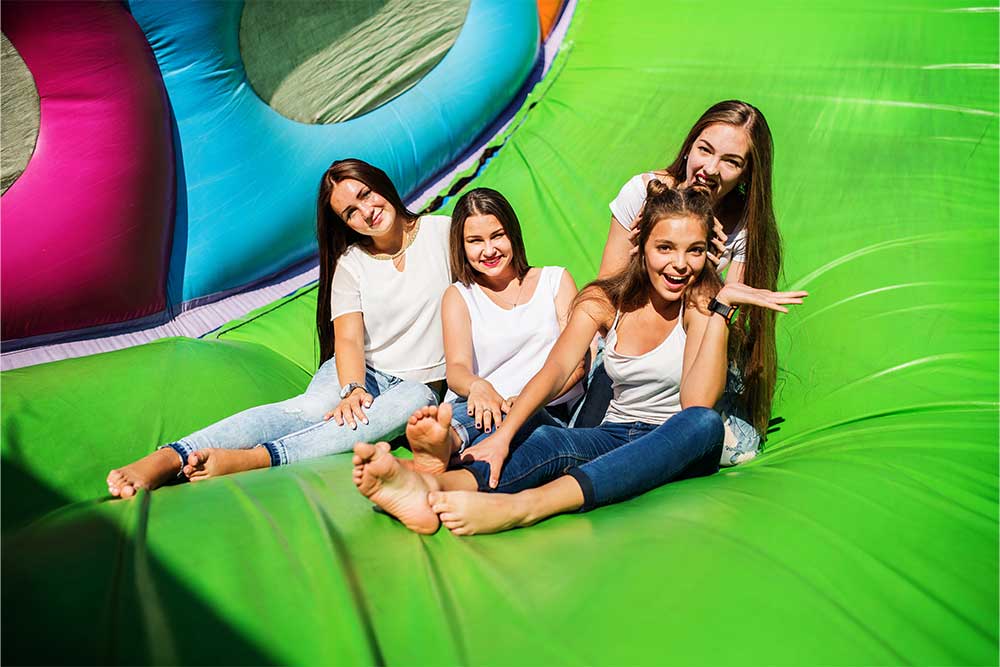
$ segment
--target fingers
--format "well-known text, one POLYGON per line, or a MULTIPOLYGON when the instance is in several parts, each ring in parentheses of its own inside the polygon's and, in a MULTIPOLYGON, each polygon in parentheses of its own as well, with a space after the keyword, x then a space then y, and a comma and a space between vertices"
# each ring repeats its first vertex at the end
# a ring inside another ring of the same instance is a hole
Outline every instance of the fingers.
POLYGON ((715 217, 713 227, 713 233, 717 240, 721 240, 723 246, 728 239, 728 235, 724 231, 722 223, 715 217))
POLYGON ((707 252, 707 256, 710 262, 717 266, 720 262, 721 261, 720 257, 716 255, 711 252, 707 252))
POLYGON ((482 412, 482 429, 484 433, 490 433, 493 422, 493 413, 491 409, 487 409, 482 412))
POLYGON ((508 415, 513 406, 513 402, 511 398, 504 400, 501 404, 500 409, 503 415, 508 415))
POLYGON ((477 402, 474 406, 474 419, 475 425, 477 429, 483 429, 483 406, 477 402))
POLYGON ((720 256, 724 255, 726 251, 726 247, 724 241, 718 238, 713 238, 712 242, 716 249, 716 254, 720 256))
POLYGON ((490 472, 489 487, 494 490, 498 485, 499 479, 503 465, 503 458, 501 457, 493 456, 487 460, 490 466, 490 472))
POLYGON ((362 408, 362 403, 360 400, 356 402, 353 402, 351 406, 351 410, 356 421, 366 425, 368 424, 368 419, 365 413, 362 408))

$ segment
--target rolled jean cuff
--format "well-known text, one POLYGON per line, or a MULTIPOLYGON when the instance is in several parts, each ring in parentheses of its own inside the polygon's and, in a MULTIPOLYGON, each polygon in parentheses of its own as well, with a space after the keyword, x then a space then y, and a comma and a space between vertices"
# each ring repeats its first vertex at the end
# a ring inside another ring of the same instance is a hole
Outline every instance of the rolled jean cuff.
POLYGON ((584 502, 579 511, 582 512, 590 511, 596 507, 596 499, 594 487, 591 479, 577 465, 566 469, 566 474, 574 478, 580 486, 584 497, 584 502))
POLYGON ((192 447, 182 442, 173 442, 161 446, 157 449, 169 448, 174 450, 180 457, 182 467, 187 464, 189 455, 195 451, 192 447))
POLYGON ((276 467, 282 465, 283 463, 282 457, 278 447, 274 442, 267 442, 257 445, 257 447, 265 448, 268 453, 271 467, 276 467))
POLYGON ((462 443, 458 451, 459 454, 469 447, 470 437, 466 427, 460 420, 452 418, 451 426, 459 437, 462 443))

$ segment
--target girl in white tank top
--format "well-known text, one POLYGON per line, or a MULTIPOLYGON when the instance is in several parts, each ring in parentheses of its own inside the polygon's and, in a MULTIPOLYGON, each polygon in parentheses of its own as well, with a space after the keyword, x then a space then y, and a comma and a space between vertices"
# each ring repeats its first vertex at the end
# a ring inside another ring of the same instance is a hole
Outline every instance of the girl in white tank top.
MULTIPOLYGON (((502 426, 503 421, 526 383, 539 371, 567 321, 570 308, 577 291, 571 276, 562 266, 530 267, 527 261, 519 223, 510 203, 497 191, 480 187, 465 194, 457 203, 452 218, 450 245, 451 267, 456 282, 446 290, 441 307, 448 387, 447 404, 440 409, 442 426, 450 418, 448 447, 429 446, 424 438, 410 438, 418 468, 436 473, 444 470, 452 457, 502 426)), ((569 418, 571 404, 583 394, 581 383, 585 370, 582 362, 547 406, 519 430, 518 437, 525 438, 540 424, 556 425, 569 418)), ((438 408, 426 408, 421 414, 438 416, 438 408)))

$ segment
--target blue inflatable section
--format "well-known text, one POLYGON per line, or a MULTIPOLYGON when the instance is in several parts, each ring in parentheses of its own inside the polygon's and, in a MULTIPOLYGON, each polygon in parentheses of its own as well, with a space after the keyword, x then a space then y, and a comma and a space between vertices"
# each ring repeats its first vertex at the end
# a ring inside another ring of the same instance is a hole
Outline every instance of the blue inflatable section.
POLYGON ((157 0, 132 0, 128 6, 154 50, 172 106, 177 167, 177 207, 168 285, 169 303, 177 304, 241 287, 292 266, 314 254, 315 197, 320 176, 333 159, 356 156, 384 168, 404 195, 455 159, 511 100, 531 71, 539 50, 539 25, 536 0, 473 0, 457 41, 440 63, 410 90, 366 115, 336 125, 307 125, 282 117, 259 98, 247 80, 239 49, 239 29, 243 2, 174 3, 157 0))

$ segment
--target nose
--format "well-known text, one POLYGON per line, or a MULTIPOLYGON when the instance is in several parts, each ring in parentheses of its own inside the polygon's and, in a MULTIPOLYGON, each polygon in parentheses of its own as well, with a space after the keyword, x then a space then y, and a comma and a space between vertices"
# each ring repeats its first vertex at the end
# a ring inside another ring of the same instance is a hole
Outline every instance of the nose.
POLYGON ((361 214, 365 221, 370 221, 373 215, 373 208, 370 204, 366 203, 360 203, 357 208, 357 209, 361 214))
POLYGON ((714 175, 718 173, 718 168, 719 162, 718 158, 713 156, 703 164, 703 170, 706 174, 710 175, 714 175))
POLYGON ((677 273, 682 274, 686 272, 688 267, 687 256, 685 252, 674 252, 671 257, 671 264, 677 273))

